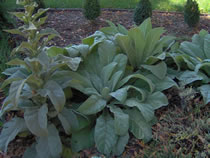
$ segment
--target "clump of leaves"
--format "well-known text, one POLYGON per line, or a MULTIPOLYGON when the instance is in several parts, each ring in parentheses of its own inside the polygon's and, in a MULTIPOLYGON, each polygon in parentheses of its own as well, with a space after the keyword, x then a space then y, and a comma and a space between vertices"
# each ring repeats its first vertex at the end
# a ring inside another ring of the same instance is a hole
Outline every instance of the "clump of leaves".
POLYGON ((99 15, 100 17, 101 10, 99 2, 99 0, 85 0, 83 9, 83 13, 86 19, 89 20, 94 21, 99 15))
POLYGON ((9 94, 4 101, 0 112, 0 116, 3 116, 6 112, 13 111, 18 111, 24 114, 20 117, 16 116, 10 121, 4 124, 0 137, 0 149, 6 153, 8 145, 18 134, 29 132, 35 136, 37 142, 26 150, 23 156, 25 158, 30 158, 32 152, 34 157, 44 157, 48 158, 53 157, 61 157, 62 153, 66 147, 62 145, 63 140, 60 136, 60 133, 64 133, 69 136, 74 131, 84 128, 89 123, 88 119, 83 117, 77 113, 71 107, 66 105, 66 97, 65 90, 67 83, 70 79, 65 80, 65 71, 61 71, 59 68, 67 66, 70 70, 76 70, 81 60, 79 57, 70 58, 59 56, 52 58, 49 57, 46 52, 47 48, 46 49, 47 42, 57 35, 57 32, 51 29, 39 30, 41 25, 45 23, 46 17, 38 18, 40 16, 48 10, 39 9, 37 13, 33 14, 34 10, 37 5, 36 3, 26 0, 21 1, 17 0, 18 4, 24 5, 25 9, 25 13, 21 12, 11 13, 24 22, 24 25, 16 29, 6 31, 8 32, 21 35, 26 38, 27 42, 22 42, 21 45, 14 49, 13 53, 21 52, 28 56, 23 60, 17 58, 12 60, 7 64, 13 67, 6 69, 3 73, 9 77, 4 82, 2 86, 3 87, 10 85, 9 94))
POLYGON ((186 4, 184 8, 184 20, 188 25, 190 27, 195 27, 199 24, 200 16, 200 12, 198 4, 196 1, 197 0, 187 0, 186 4))
POLYGON ((134 15, 133 19, 136 25, 140 25, 143 21, 152 16, 152 6, 149 0, 140 0, 134 12, 134 15))
POLYGON ((23 42, 17 47, 12 50, 11 55, 13 55, 16 53, 22 53, 27 56, 31 57, 35 57, 36 56, 40 53, 50 40, 57 36, 59 36, 57 32, 55 30, 48 28, 40 30, 41 24, 42 26, 45 22, 47 18, 46 16, 41 18, 39 17, 48 11, 48 9, 39 9, 37 13, 34 14, 34 11, 38 4, 33 1, 29 0, 25 0, 21 1, 17 1, 17 4, 22 5, 24 6, 25 10, 25 12, 11 12, 11 14, 17 17, 20 21, 24 23, 24 25, 16 29, 4 30, 10 33, 19 35, 25 38, 27 40, 23 42), (47 38, 44 37, 47 36, 47 38))
POLYGON ((210 88, 209 84, 210 80, 209 79, 210 75, 209 71, 210 65, 210 51, 209 47, 210 45, 210 35, 207 31, 203 30, 198 34, 195 34, 192 38, 192 42, 188 42, 186 41, 181 43, 180 47, 178 52, 172 55, 175 62, 178 68, 178 70, 181 70, 177 77, 179 80, 181 85, 183 86, 187 85, 191 85, 194 87, 198 88, 202 95, 204 100, 204 104, 208 104, 210 102, 209 91, 210 88))

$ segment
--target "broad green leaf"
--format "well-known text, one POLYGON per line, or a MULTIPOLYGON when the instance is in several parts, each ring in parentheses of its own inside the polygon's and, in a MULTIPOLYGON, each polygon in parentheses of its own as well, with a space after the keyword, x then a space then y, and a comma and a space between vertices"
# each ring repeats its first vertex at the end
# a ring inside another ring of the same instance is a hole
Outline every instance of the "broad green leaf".
POLYGON ((208 85, 202 85, 202 86, 198 88, 201 92, 202 96, 203 96, 204 104, 206 104, 210 103, 210 85, 206 84, 208 85))
POLYGON ((59 132, 53 124, 51 124, 50 126, 49 124, 48 131, 48 142, 49 150, 52 156, 55 157, 59 157, 61 155, 62 149, 62 144, 60 139, 59 132))
POLYGON ((76 132, 72 134, 71 145, 73 151, 75 152, 79 152, 81 150, 87 149, 93 147, 95 143, 94 142, 94 132, 93 128, 88 127, 88 128, 83 129, 80 131, 76 132))
POLYGON ((196 81, 200 81, 203 80, 203 77, 197 73, 193 71, 187 71, 183 72, 179 77, 178 75, 178 79, 179 79, 181 83, 179 84, 183 85, 186 85, 196 81))
POLYGON ((139 27, 142 32, 144 34, 144 38, 147 34, 147 33, 151 31, 152 29, 152 27, 151 18, 148 18, 145 20, 144 21, 139 27))
POLYGON ((201 70, 203 70, 209 77, 210 75, 210 70, 209 72, 210 66, 210 62, 205 62, 207 63, 197 64, 194 71, 197 73, 201 70))
POLYGON ((12 82, 12 83, 9 90, 9 95, 13 105, 17 107, 18 106, 18 102, 22 91, 24 85, 27 80, 28 79, 25 79, 17 81, 12 82))
POLYGON ((166 66, 165 62, 162 62, 156 65, 142 65, 142 67, 150 71, 157 77, 162 80, 163 79, 165 78, 167 71, 167 64, 166 66))
POLYGON ((105 108, 106 104, 106 101, 103 99, 97 96, 93 95, 89 97, 78 109, 78 111, 86 115, 96 114, 97 113, 101 111, 105 108))
POLYGON ((182 43, 181 42, 180 49, 185 53, 196 58, 197 58, 197 57, 201 59, 205 59, 204 53, 202 49, 201 50, 200 46, 190 42, 186 42, 186 41, 182 43))
POLYGON ((126 145, 128 144, 129 138, 129 133, 128 132, 123 136, 119 136, 116 144, 114 147, 113 152, 113 154, 118 156, 122 154, 124 150, 126 145))
POLYGON ((62 88, 54 81, 50 80, 52 81, 49 81, 45 84, 44 89, 48 90, 47 91, 47 94, 49 97, 57 112, 61 112, 64 106, 66 101, 64 92, 62 88))
POLYGON ((204 51, 206 58, 206 59, 210 59, 210 34, 207 34, 204 39, 204 51))
POLYGON ((107 113, 103 113, 97 120, 96 123, 94 137, 96 145, 97 148, 99 152, 104 153, 102 154, 110 155, 111 152, 117 141, 117 135, 115 134, 114 125, 114 121, 112 117, 107 113))
POLYGON ((129 126, 130 131, 134 134, 135 137, 139 139, 143 139, 146 143, 147 142, 152 138, 152 132, 151 125, 147 122, 146 121, 142 115, 137 109, 133 108, 134 109, 128 109, 125 111, 129 116, 129 124, 130 128, 129 126))
POLYGON ((69 57, 83 57, 84 58, 88 55, 89 51, 89 46, 84 44, 79 44, 81 45, 74 45, 70 47, 66 47, 65 49, 67 50, 69 57))
POLYGON ((18 66, 16 65, 20 66, 21 65, 27 68, 28 68, 28 66, 24 61, 17 58, 15 59, 14 59, 8 62, 7 65, 14 66, 18 66))
POLYGON ((77 70, 81 61, 81 58, 79 57, 74 57, 74 58, 63 56, 65 55, 58 55, 56 59, 57 61, 65 64, 72 70, 75 71, 77 70))
POLYGON ((171 79, 171 78, 167 76, 163 79, 162 80, 151 74, 145 76, 150 79, 155 85, 155 90, 158 91, 162 91, 168 89, 172 87, 178 87, 178 86, 175 81, 171 79))
POLYGON ((15 138, 19 133, 27 130, 27 127, 26 127, 24 119, 15 117, 16 118, 14 118, 10 121, 4 124, 3 128, 1 132, 0 139, 0 149, 3 150, 6 154, 8 145, 12 140, 16 139, 15 138))
POLYGON ((112 62, 113 59, 115 55, 116 51, 116 47, 113 42, 107 40, 105 41, 104 41, 99 45, 98 50, 99 58, 100 62, 102 65, 106 65, 112 62))
POLYGON ((67 54, 67 51, 63 48, 55 46, 50 46, 52 47, 48 47, 46 48, 46 52, 50 57, 54 57, 60 54, 64 55, 67 54))
MULTIPOLYGON (((123 35, 117 35, 116 38, 116 40, 118 44, 122 50, 128 57, 128 59, 130 63, 133 67, 137 67, 137 65, 136 60, 139 60, 137 59, 136 59, 137 57, 135 59, 135 50, 132 46, 130 41, 129 36, 123 35)), ((144 44, 144 40, 143 43, 141 44, 144 44)))
POLYGON ((71 134, 73 129, 74 129, 78 128, 79 124, 77 117, 71 109, 64 108, 61 113, 58 114, 58 117, 61 122, 62 125, 64 129, 66 134, 71 134))
MULTIPOLYGON (((24 71, 18 70, 12 74, 11 75, 10 77, 5 80, 1 86, 1 88, 5 88, 5 87, 15 81, 23 80, 23 79, 27 78, 27 75, 24 71)), ((6 73, 9 74, 8 70, 6 73)))
POLYGON ((154 116, 154 110, 151 105, 143 102, 143 103, 138 100, 139 99, 132 98, 127 100, 126 99, 125 105, 127 105, 129 107, 135 107, 139 109, 139 112, 140 110, 142 114, 146 121, 148 122, 152 120, 154 116))
POLYGON ((101 72, 101 76, 104 81, 104 83, 108 82, 108 81, 113 73, 113 72, 115 69, 117 65, 117 63, 115 62, 111 62, 111 63, 107 65, 104 67, 103 68, 101 72))
MULTIPOLYGON (((141 85, 145 84, 144 85, 148 91, 152 92, 154 89, 155 88, 153 83, 152 83, 150 79, 146 78, 144 75, 138 74, 133 74, 131 75, 130 75, 126 77, 119 82, 118 88, 122 86, 128 82, 129 80, 134 79, 139 80, 140 83, 141 81, 141 85)), ((137 88, 141 88, 143 87, 139 87, 137 88)))
POLYGON ((38 142, 36 146, 36 150, 38 154, 39 157, 48 158, 56 157, 60 157, 62 152, 62 145, 59 134, 56 128, 52 123, 48 128, 48 134, 47 136, 39 137, 38 142))
POLYGON ((46 105, 42 105, 44 106, 38 109, 39 108, 26 108, 24 114, 24 118, 27 126, 30 131, 31 132, 35 135, 38 136, 46 136, 48 134, 47 127, 47 125, 46 127, 48 121, 47 118, 47 109, 46 105))
POLYGON ((147 97, 147 99, 146 103, 152 106, 154 110, 155 110, 163 106, 164 106, 168 105, 168 101, 167 97, 162 93, 160 92, 155 92, 151 94, 147 97))
POLYGON ((118 89, 117 91, 110 93, 110 95, 122 103, 125 102, 126 98, 127 98, 127 94, 128 88, 125 87, 125 88, 118 89))
POLYGON ((122 136, 126 134, 127 132, 128 134, 129 124, 129 116, 126 114, 119 108, 113 105, 110 105, 109 107, 110 111, 114 114, 114 124, 115 132, 117 135, 122 136))
POLYGON ((42 106, 41 107, 38 112, 38 120, 39 124, 42 129, 47 129, 48 120, 47 122, 48 119, 47 118, 48 109, 47 104, 45 104, 42 106))

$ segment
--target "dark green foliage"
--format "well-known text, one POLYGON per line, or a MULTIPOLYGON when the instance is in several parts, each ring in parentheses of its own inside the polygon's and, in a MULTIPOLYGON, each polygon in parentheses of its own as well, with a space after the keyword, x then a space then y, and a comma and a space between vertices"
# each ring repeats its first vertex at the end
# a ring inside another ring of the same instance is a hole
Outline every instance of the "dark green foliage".
POLYGON ((45 8, 44 0, 36 0, 34 1, 38 4, 38 8, 45 8))
POLYGON ((83 9, 83 13, 86 19, 91 20, 95 20, 99 15, 100 17, 101 10, 99 2, 99 0, 85 0, 84 6, 83 9))
POLYGON ((200 12, 198 4, 195 0, 187 0, 187 2, 184 8, 184 20, 188 25, 190 27, 194 27, 198 25, 200 18, 200 12))
POLYGON ((9 59, 10 53, 11 49, 8 43, 8 40, 9 36, 8 38, 6 33, 4 33, 0 32, 0 40, 1 38, 0 43, 0 79, 2 76, 1 72, 2 72, 7 68, 9 67, 5 64, 9 61, 9 59))
POLYGON ((136 25, 140 25, 144 20, 152 16, 152 6, 149 0, 140 0, 140 1, 137 6, 134 13, 134 19, 133 19, 136 24, 136 25))

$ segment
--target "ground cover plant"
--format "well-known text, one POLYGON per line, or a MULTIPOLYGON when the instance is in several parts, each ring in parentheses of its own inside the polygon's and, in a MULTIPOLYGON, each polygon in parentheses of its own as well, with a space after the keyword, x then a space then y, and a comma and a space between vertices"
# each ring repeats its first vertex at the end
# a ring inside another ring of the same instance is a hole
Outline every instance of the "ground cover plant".
MULTIPOLYGON (((27 17, 22 19, 21 13, 12 13, 24 22, 24 26, 11 30, 6 30, 9 32, 24 35, 27 41, 23 42, 21 45, 14 49, 12 54, 16 53, 20 53, 26 56, 25 60, 16 59, 9 62, 10 65, 14 67, 8 69, 3 73, 10 77, 5 81, 3 87, 11 83, 9 94, 4 103, 0 113, 4 116, 9 111, 19 111, 19 113, 10 121, 5 124, 1 134, 1 148, 5 150, 8 144, 15 136, 34 135, 36 139, 30 147, 25 152, 24 157, 31 157, 31 153, 37 157, 49 157, 54 156, 61 157, 70 157, 72 150, 75 152, 91 147, 95 144, 98 150, 106 155, 121 155, 125 148, 129 138, 135 137, 142 140, 145 143, 152 139, 152 125, 157 124, 156 118, 154 114, 160 107, 168 105, 168 100, 162 91, 164 91, 172 87, 177 87, 177 83, 172 80, 176 74, 172 75, 169 68, 174 68, 167 59, 174 61, 176 65, 175 68, 179 67, 177 77, 181 81, 179 73, 189 67, 182 68, 183 63, 178 60, 185 57, 185 55, 194 56, 190 51, 185 52, 187 47, 199 47, 201 54, 208 55, 208 40, 209 34, 203 31, 193 38, 202 38, 204 45, 198 46, 198 42, 184 43, 179 47, 174 44, 174 37, 168 36, 161 36, 164 32, 164 28, 152 28, 151 20, 149 18, 141 25, 128 30, 121 25, 116 26, 110 22, 110 27, 103 28, 87 38, 83 39, 83 44, 64 47, 47 46, 49 40, 58 35, 56 31, 49 29, 40 30, 40 26, 45 22, 45 17, 38 18, 47 11, 42 9, 32 16, 36 4, 29 1, 22 1, 25 6, 27 17), (136 44, 140 41, 144 41, 140 45, 136 44), (175 55, 170 55, 172 51, 175 55)), ((192 71, 205 73, 209 73, 205 67, 206 55, 201 61, 198 70, 189 68, 192 71)), ((207 120, 206 120, 200 128, 206 130, 207 120)), ((181 138, 186 135, 180 132, 181 138)), ((204 148, 206 148, 206 141, 203 142, 204 148)), ((159 155, 165 156, 160 150, 159 155)), ((210 81, 204 80, 207 85, 210 81)), ((185 97, 185 93, 179 95, 185 97)), ((166 120, 171 117, 168 114, 166 120)), ((180 146, 183 145, 180 140, 180 146)), ((148 156, 146 152, 144 156, 148 156)))

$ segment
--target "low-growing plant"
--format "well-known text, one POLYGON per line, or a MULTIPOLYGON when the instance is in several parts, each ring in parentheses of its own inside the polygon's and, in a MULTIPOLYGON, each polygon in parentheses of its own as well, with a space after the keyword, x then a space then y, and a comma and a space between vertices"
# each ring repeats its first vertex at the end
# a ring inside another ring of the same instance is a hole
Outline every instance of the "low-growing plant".
POLYGON ((133 19, 136 25, 140 25, 143 21, 152 16, 152 6, 149 0, 140 0, 134 12, 134 15, 133 19))
POLYGON ((210 35, 207 31, 203 30, 201 30, 199 34, 195 34, 192 38, 192 42, 188 42, 186 41, 181 43, 178 53, 174 53, 172 56, 180 72, 177 74, 177 78, 179 79, 181 86, 190 85, 188 84, 193 84, 194 87, 198 88, 202 95, 204 100, 204 104, 206 104, 210 102, 209 90, 210 88, 209 84, 210 80, 209 78, 210 76, 209 67, 210 69, 210 48, 209 50, 210 42, 210 35))
POLYGON ((195 27, 199 24, 200 16, 200 12, 198 4, 196 1, 197 0, 187 0, 186 4, 184 8, 184 20, 188 25, 190 27, 195 27))

